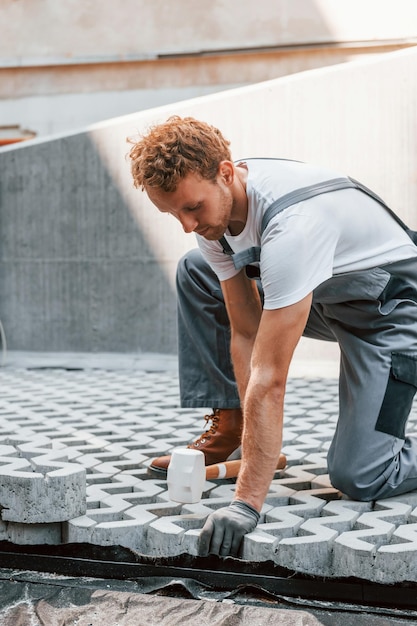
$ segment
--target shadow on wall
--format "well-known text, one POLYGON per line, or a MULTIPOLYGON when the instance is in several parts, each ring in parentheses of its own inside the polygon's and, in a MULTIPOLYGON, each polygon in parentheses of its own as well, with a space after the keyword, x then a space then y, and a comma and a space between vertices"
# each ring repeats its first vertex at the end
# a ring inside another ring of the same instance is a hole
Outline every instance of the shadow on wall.
POLYGON ((175 352, 176 346, 175 295, 147 242, 142 235, 87 133, 80 134, 0 152, 1 189, 0 204, 1 257, 0 272, 0 317, 5 329, 9 350, 48 351, 129 352, 146 351, 175 352))

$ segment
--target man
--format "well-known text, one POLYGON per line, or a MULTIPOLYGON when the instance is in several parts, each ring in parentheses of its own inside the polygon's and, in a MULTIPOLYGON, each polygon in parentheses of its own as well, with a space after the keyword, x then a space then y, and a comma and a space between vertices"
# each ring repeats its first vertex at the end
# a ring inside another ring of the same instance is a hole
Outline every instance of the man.
MULTIPOLYGON (((237 555, 243 536, 255 528, 281 451, 285 386, 292 355, 301 335, 339 342, 341 354, 339 419, 327 458, 331 483, 350 497, 361 501, 388 497, 417 488, 417 438, 405 436, 405 427, 417 385, 417 250, 407 229, 374 194, 354 181, 326 169, 281 159, 249 159, 233 163, 228 143, 218 129, 194 119, 174 117, 154 127, 133 146, 131 153, 134 186, 144 189, 158 210, 177 219, 186 233, 196 233, 200 251, 193 251, 181 260, 178 271, 179 350, 181 391, 183 406, 213 406, 234 411, 236 417, 243 409, 242 464, 232 504, 209 515, 200 537, 201 554, 237 555), (262 288, 247 276, 259 270, 262 288)), ((227 457, 241 438, 239 417, 232 426, 235 434, 219 454, 227 457)), ((152 462, 163 471, 167 458, 152 462)), ((220 412, 221 421, 226 422, 227 413, 220 412)))

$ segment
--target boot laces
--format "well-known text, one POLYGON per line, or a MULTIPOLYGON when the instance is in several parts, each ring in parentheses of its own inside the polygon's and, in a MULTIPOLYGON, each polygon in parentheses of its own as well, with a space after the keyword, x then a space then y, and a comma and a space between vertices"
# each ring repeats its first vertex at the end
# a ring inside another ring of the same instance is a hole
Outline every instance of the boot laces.
POLYGON ((216 412, 211 415, 204 415, 207 426, 210 420, 212 422, 208 430, 207 430, 198 437, 198 439, 193 442, 193 445, 198 445, 205 442, 210 436, 215 434, 219 426, 219 416, 216 412))

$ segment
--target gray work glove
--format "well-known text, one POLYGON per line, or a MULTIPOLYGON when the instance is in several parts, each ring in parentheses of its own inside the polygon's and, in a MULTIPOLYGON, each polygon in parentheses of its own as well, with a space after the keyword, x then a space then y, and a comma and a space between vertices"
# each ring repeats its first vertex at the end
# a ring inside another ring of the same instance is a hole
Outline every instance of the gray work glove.
POLYGON ((220 508, 209 516, 200 534, 199 547, 199 554, 206 557, 209 553, 221 556, 237 556, 244 535, 254 530, 259 520, 260 516, 257 510, 250 505, 240 500, 236 500, 226 507, 220 508))

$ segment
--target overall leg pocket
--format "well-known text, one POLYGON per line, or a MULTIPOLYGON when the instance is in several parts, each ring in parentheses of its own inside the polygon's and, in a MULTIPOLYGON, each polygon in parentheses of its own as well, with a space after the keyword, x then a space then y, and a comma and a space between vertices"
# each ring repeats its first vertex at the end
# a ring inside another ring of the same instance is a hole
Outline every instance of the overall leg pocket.
POLYGON ((417 390, 417 355, 413 355, 402 353, 392 353, 391 369, 385 394, 376 425, 376 430, 393 436, 401 439, 405 439, 405 427, 412 405, 415 394, 417 390))

